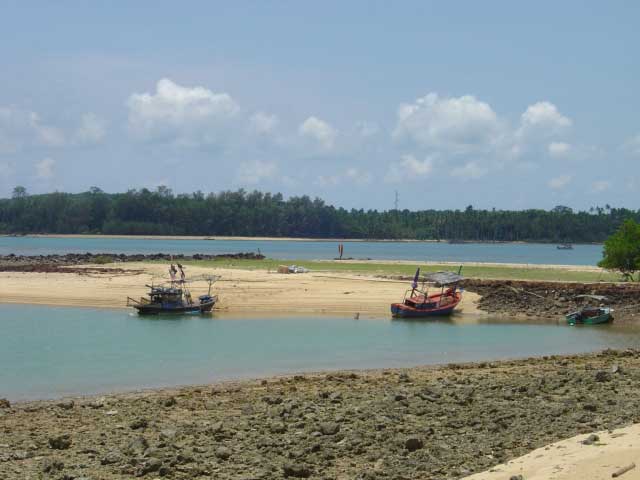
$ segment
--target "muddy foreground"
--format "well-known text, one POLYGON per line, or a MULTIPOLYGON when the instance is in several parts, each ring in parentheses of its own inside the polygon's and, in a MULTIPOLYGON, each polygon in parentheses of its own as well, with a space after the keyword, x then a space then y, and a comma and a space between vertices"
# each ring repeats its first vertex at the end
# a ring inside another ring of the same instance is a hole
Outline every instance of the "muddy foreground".
POLYGON ((640 421, 640 351, 604 352, 600 354, 386 371, 329 373, 80 399, 14 404, 0 401, 0 479, 127 479, 133 477, 191 479, 266 479, 291 478, 338 479, 455 479, 483 470, 547 444, 576 434, 622 427, 640 421))

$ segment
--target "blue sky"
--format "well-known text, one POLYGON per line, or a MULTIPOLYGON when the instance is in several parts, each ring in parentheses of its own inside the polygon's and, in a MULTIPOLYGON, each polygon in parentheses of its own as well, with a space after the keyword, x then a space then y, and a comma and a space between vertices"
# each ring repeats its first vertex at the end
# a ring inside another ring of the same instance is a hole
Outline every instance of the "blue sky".
POLYGON ((83 191, 96 184, 109 192, 165 184, 176 192, 211 191, 240 188, 319 196, 339 206, 390 209, 398 189, 402 208, 463 208, 470 203, 479 208, 550 208, 559 203, 581 209, 607 204, 637 208, 636 193, 640 184, 640 62, 638 58, 640 7, 639 2, 426 2, 275 2, 47 2, 7 1, 1 6, 0 79, 0 196, 9 196, 14 185, 24 185, 32 193, 56 190, 83 191))

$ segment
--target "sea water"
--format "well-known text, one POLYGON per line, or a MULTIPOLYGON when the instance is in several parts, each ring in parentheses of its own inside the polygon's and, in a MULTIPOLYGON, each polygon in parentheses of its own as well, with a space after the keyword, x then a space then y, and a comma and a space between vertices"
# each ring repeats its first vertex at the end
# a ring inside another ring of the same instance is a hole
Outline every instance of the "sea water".
MULTIPOLYGON (((78 253, 107 253, 142 254, 161 253, 190 255, 195 253, 214 254, 245 252, 260 252, 269 258, 291 260, 333 259, 338 255, 338 241, 241 240, 219 240, 116 238, 95 237, 91 238, 64 237, 60 238, 44 237, 0 237, 0 255, 36 255, 78 253)), ((344 242, 344 256, 361 259, 425 261, 441 262, 482 262, 540 264, 595 265, 602 259, 602 245, 575 245, 573 250, 559 250, 552 244, 520 243, 473 243, 451 244, 444 242, 398 242, 394 241, 374 242, 344 242)))
POLYGON ((565 324, 533 323, 479 323, 476 317, 461 314, 442 321, 414 321, 328 317, 226 317, 220 313, 209 316, 142 317, 123 309, 101 309, 12 305, 0 305, 0 396, 13 400, 59 397, 63 396, 212 382, 222 380, 309 371, 398 367, 594 351, 608 347, 621 348, 640 345, 640 332, 610 325, 587 327, 569 327, 565 324))

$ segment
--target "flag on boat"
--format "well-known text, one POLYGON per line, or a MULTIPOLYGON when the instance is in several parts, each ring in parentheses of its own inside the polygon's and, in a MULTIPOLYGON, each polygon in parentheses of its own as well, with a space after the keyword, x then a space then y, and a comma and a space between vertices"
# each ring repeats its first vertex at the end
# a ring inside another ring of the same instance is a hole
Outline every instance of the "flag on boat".
POLYGON ((416 272, 412 283, 412 288, 417 290, 419 277, 420 272, 420 268, 418 268, 416 272))

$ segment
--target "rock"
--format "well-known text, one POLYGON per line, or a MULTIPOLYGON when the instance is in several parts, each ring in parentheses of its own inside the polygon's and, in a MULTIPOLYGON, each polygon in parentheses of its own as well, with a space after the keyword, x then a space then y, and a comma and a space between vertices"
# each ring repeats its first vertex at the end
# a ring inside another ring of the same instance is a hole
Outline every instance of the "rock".
POLYGON ((75 402, 72 400, 63 400, 59 402, 58 401, 57 406, 65 410, 71 410, 75 406, 75 402))
POLYGON ((399 374, 399 382, 404 383, 409 383, 411 382, 411 378, 409 376, 406 372, 403 372, 399 374))
POLYGON ((164 441, 172 441, 176 438, 177 434, 177 431, 173 429, 164 429, 160 431, 160 439, 164 441))
POLYGON ((0 408, 10 408, 11 406, 10 401, 5 398, 0 398, 0 408))
POLYGON ((101 459, 100 463, 103 465, 108 465, 121 463, 125 460, 124 459, 121 453, 117 450, 113 450, 109 452, 101 459))
POLYGON ((281 434, 285 433, 287 429, 286 425, 282 422, 277 422, 279 423, 275 423, 270 426, 270 431, 273 433, 277 434, 281 434))
POLYGON ((104 397, 100 397, 92 401, 89 405, 90 407, 95 409, 99 409, 104 407, 106 402, 104 397))
POLYGON ((304 478, 309 478, 311 475, 311 469, 307 465, 295 463, 288 463, 283 466, 283 472, 285 477, 304 478))
POLYGON ((282 397, 266 396, 262 398, 264 402, 270 405, 277 405, 282 403, 283 401, 282 397))
POLYGON ((319 431, 324 435, 333 435, 337 434, 340 430, 340 426, 338 423, 332 422, 322 422, 319 427, 319 431))
POLYGON ((29 458, 32 458, 34 455, 32 451, 19 450, 14 452, 13 451, 12 458, 15 460, 25 460, 29 458))
POLYGON ((177 405, 177 399, 176 401, 175 397, 171 396, 163 401, 162 403, 164 407, 172 407, 176 405, 177 405))
POLYGON ((42 465, 42 471, 46 473, 53 473, 61 471, 64 467, 64 463, 58 459, 52 458, 45 458, 42 465))
POLYGON ((585 445, 592 445, 598 442, 599 440, 599 436, 595 434, 591 434, 584 440, 581 443, 585 445))
POLYGON ((149 446, 148 442, 143 436, 138 436, 129 442, 126 449, 127 453, 133 454, 142 455, 149 446))
POLYGON ((232 453, 230 449, 226 447, 223 446, 219 447, 215 450, 215 456, 220 459, 225 460, 229 459, 231 457, 232 453))
POLYGON ((595 376, 595 380, 598 382, 608 382, 612 380, 612 377, 611 372, 605 371, 598 371, 595 376))
POLYGON ((424 444, 422 439, 418 437, 413 436, 406 438, 404 445, 407 450, 411 452, 418 450, 423 448, 424 444))
POLYGON ((50 448, 58 450, 65 450, 70 447, 72 443, 71 436, 68 434, 64 434, 53 437, 49 437, 48 441, 50 448))
POLYGON ((515 475, 511 476, 509 480, 524 480, 524 479, 523 475, 517 474, 519 475, 515 475))
POLYGON ((139 465, 135 472, 135 476, 140 477, 153 472, 159 471, 162 466, 161 460, 154 458, 150 458, 145 461, 139 465))
POLYGON ((135 420, 129 425, 132 430, 135 430, 145 428, 148 426, 148 421, 143 418, 139 418, 135 420))
POLYGON ((615 364, 614 364, 611 369, 611 373, 614 374, 619 374, 623 373, 621 368, 619 365, 615 364))

